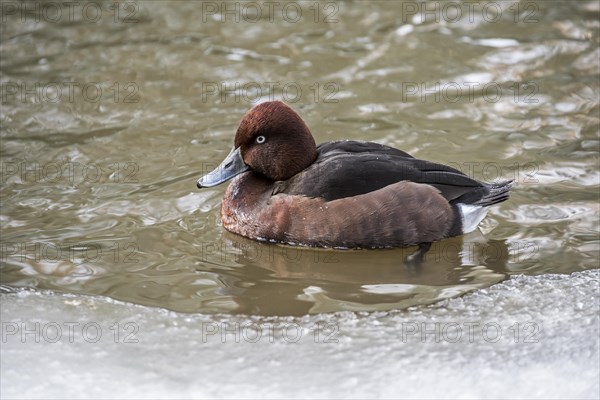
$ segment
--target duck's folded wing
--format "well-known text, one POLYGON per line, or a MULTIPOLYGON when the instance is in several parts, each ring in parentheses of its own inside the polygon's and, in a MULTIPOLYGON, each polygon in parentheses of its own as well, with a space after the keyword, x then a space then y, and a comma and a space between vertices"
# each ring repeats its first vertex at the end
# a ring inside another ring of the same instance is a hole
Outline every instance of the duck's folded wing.
POLYGON ((488 186, 469 177, 456 169, 444 165, 417 159, 402 151, 375 143, 365 142, 343 141, 345 142, 328 142, 318 147, 318 159, 308 168, 288 180, 276 183, 273 194, 281 193, 315 198, 320 197, 328 201, 372 192, 400 181, 407 181, 435 186, 449 202, 456 200, 469 203, 476 201, 488 192, 488 186))

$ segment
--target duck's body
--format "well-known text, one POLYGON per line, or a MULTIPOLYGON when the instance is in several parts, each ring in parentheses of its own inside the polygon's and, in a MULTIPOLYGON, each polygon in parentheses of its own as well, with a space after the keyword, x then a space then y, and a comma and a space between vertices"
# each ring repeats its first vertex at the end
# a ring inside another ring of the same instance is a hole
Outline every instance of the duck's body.
POLYGON ((236 176, 225 193, 221 208, 222 223, 227 230, 253 239, 308 246, 346 248, 376 248, 404 246, 435 241, 473 231, 484 217, 488 206, 508 199, 511 182, 506 181, 491 185, 479 182, 448 166, 417 159, 400 150, 372 142, 344 141, 328 142, 316 147, 308 129, 293 110, 281 102, 269 102, 255 106, 243 119, 237 134, 234 149, 218 169, 197 181, 199 187, 212 186, 236 176))

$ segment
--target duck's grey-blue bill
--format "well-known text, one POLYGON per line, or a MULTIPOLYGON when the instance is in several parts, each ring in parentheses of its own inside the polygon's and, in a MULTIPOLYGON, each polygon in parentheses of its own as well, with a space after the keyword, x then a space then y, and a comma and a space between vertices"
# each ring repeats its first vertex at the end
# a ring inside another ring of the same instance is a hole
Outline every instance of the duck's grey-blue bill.
POLYGON ((197 182, 197 187, 200 188, 216 186, 250 169, 244 162, 239 147, 233 149, 218 167, 206 175, 200 178, 197 182))

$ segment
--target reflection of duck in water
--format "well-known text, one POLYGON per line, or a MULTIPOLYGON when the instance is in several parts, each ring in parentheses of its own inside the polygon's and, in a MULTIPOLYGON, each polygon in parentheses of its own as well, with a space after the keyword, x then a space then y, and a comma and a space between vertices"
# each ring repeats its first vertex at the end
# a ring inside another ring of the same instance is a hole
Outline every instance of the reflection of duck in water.
POLYGON ((486 241, 481 234, 472 233, 463 237, 452 238, 433 243, 419 266, 403 265, 402 260, 415 251, 414 247, 396 249, 363 251, 333 250, 275 245, 252 241, 236 235, 228 234, 223 238, 223 247, 242 267, 229 270, 226 291, 238 305, 236 312, 265 315, 301 315, 314 312, 344 310, 385 310, 433 303, 443 298, 460 295, 477 288, 487 287, 504 279, 507 271, 506 264, 510 257, 505 241, 486 241))
POLYGON ((326 142, 317 147, 308 128, 296 112, 282 102, 275 101, 258 104, 244 116, 236 133, 233 149, 218 168, 198 180, 198 187, 210 187, 235 178, 224 195, 221 212, 224 228, 251 239, 297 245, 340 248, 391 248, 431 242, 473 231, 485 216, 487 208, 508 198, 512 181, 489 184, 479 182, 450 167, 414 158, 401 150, 370 142, 348 141, 326 142))

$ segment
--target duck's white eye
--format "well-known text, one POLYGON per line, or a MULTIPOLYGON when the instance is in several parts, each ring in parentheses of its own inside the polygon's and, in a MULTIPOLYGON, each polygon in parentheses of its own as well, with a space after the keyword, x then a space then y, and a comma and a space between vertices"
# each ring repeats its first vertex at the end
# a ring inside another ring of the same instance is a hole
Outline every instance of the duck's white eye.
POLYGON ((257 144, 261 144, 265 142, 266 140, 266 138, 264 136, 260 135, 261 136, 257 136, 255 140, 257 144))

